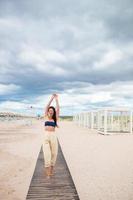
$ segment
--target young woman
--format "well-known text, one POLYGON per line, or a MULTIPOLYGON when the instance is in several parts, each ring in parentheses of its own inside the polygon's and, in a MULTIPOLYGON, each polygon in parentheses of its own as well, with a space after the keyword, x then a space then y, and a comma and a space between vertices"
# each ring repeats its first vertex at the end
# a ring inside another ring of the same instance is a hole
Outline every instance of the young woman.
POLYGON ((43 144, 43 148, 45 164, 45 170, 47 178, 50 178, 51 175, 53 175, 54 164, 55 166, 58 150, 58 144, 57 135, 55 129, 57 126, 58 128, 57 122, 59 118, 59 107, 58 96, 57 94, 53 94, 48 104, 45 109, 45 115, 44 117, 45 121, 44 125, 45 127, 45 131, 43 144), (50 106, 52 102, 55 98, 56 104, 56 109, 52 106, 50 106))

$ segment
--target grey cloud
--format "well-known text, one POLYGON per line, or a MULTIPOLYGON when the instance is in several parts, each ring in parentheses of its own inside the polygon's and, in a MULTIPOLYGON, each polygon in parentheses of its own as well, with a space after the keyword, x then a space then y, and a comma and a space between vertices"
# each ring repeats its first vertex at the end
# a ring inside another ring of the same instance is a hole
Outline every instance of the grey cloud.
POLYGON ((11 0, 0 0, 0 52, 2 52, 3 61, 0 57, 0 71, 0 82, 6 84, 14 83, 21 86, 22 90, 13 96, 0 97, 15 100, 20 100, 33 96, 50 93, 54 91, 62 92, 68 89, 78 87, 82 89, 82 81, 86 85, 91 83, 98 86, 100 84, 109 84, 117 80, 126 81, 133 80, 133 58, 131 51, 127 53, 123 50, 133 43, 132 31, 133 11, 132 13, 133 2, 129 0, 125 1, 116 1, 112 0, 108 2, 104 0, 100 1, 96 0, 92 1, 85 0, 77 2, 76 0, 72 1, 56 0, 58 1, 34 0, 24 1, 11 0), (24 44, 30 47, 38 53, 37 49, 51 50, 52 49, 64 55, 66 60, 61 62, 50 59, 46 62, 47 70, 49 72, 49 65, 53 66, 53 69, 60 68, 67 72, 63 75, 61 74, 47 73, 37 67, 37 63, 29 63, 19 57, 24 50, 23 49, 24 44), (108 67, 96 69, 94 67, 95 62, 99 62, 107 51, 109 50, 109 45, 119 49, 127 55, 117 62, 112 64, 108 67))

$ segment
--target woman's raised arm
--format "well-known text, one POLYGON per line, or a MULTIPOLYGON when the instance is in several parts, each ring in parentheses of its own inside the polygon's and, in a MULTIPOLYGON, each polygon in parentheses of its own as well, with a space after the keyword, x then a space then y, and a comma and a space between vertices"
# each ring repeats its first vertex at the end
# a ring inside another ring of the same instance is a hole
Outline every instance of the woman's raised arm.
POLYGON ((54 96, 53 94, 47 105, 45 109, 45 117, 47 115, 49 106, 50 106, 54 98, 54 96))
POLYGON ((58 98, 58 95, 56 93, 55 97, 56 105, 56 117, 58 121, 60 109, 58 98))

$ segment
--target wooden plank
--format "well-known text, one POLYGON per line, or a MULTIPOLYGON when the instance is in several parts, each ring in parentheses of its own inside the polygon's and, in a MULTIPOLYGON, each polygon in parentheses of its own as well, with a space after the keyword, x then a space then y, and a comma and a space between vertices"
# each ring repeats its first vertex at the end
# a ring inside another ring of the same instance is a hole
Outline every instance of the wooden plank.
POLYGON ((69 170, 67 164, 65 160, 60 146, 59 141, 58 142, 59 147, 58 150, 58 154, 57 159, 54 170, 54 175, 49 179, 47 179, 45 174, 44 171, 44 158, 42 146, 41 145, 40 153, 39 153, 36 165, 33 176, 31 180, 30 186, 28 191, 26 199, 29 200, 33 199, 34 200, 79 200, 79 197, 73 181, 69 170))

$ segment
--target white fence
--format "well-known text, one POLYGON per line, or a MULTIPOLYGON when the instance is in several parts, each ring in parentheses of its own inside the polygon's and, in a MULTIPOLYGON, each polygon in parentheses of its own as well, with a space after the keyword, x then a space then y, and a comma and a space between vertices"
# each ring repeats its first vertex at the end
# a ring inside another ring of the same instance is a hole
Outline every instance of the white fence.
POLYGON ((89 128, 89 129, 96 130, 100 133, 104 134, 117 133, 133 133, 133 112, 131 109, 119 108, 105 108, 103 109, 95 110, 76 114, 73 116, 73 120, 77 125, 89 128))

